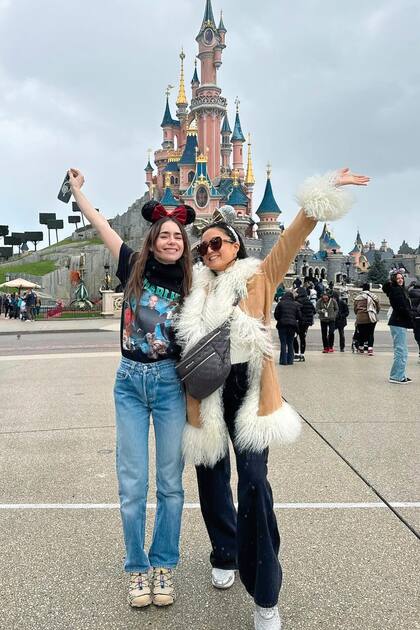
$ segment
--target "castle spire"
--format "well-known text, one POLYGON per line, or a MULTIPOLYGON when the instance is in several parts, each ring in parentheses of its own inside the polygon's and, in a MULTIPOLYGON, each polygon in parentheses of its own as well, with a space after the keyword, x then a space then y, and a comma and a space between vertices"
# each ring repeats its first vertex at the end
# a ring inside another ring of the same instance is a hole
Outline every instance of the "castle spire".
POLYGON ((245 180, 245 184, 249 186, 250 185, 254 185, 256 180, 254 175, 253 168, 251 150, 251 138, 249 133, 248 135, 248 156, 247 171, 245 180))
POLYGON ((225 26, 223 22, 223 13, 221 10, 220 15, 220 20, 219 24, 218 29, 219 32, 223 32, 225 33, 227 32, 225 26))
POLYGON ((263 198, 261 204, 256 212, 258 216, 265 215, 272 215, 277 218, 281 211, 274 197, 271 182, 271 166, 269 163, 267 166, 267 179, 266 186, 263 198))
POLYGON ((236 115, 234 129, 231 140, 232 142, 236 141, 245 142, 245 138, 242 131, 240 119, 239 114, 239 106, 240 102, 238 98, 237 97, 235 101, 236 105, 236 115))
POLYGON ((197 71, 197 59, 195 59, 195 68, 193 77, 191 83, 193 85, 197 84, 198 85, 200 83, 197 71))
POLYGON ((215 29, 213 30, 216 30, 216 26, 213 12, 211 0, 206 0, 206 2, 205 11, 201 28, 201 32, 202 31, 207 27, 211 27, 215 29))
POLYGON ((181 73, 180 78, 179 91, 176 103, 178 107, 188 105, 188 103, 185 91, 184 68, 184 64, 185 54, 182 47, 180 55, 181 65, 181 73))
POLYGON ((171 114, 169 104, 169 97, 170 91, 175 86, 169 85, 168 86, 165 93, 166 93, 166 106, 163 119, 161 125, 161 127, 170 126, 174 124, 174 121, 171 114))

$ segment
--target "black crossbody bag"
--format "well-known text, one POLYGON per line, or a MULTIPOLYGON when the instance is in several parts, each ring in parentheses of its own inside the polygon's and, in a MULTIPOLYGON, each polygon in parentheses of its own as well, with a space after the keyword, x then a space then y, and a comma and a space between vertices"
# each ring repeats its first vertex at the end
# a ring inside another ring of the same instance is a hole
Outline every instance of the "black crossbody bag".
MULTIPOLYGON (((206 335, 190 349, 176 367, 178 374, 188 393, 197 400, 203 400, 223 385, 227 378, 231 369, 230 350, 230 331, 233 314, 221 325, 206 335)), ((237 299, 232 306, 239 304, 240 299, 237 299)))

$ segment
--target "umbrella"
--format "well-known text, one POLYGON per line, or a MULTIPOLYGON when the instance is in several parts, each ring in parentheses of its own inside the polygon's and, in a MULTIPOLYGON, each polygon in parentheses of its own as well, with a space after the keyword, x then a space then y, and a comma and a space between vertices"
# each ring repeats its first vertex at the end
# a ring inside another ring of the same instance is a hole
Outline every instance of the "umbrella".
POLYGON ((8 288, 31 289, 37 289, 41 288, 40 286, 36 284, 26 280, 22 278, 18 278, 11 280, 2 284, 0 284, 0 289, 1 287, 8 288))

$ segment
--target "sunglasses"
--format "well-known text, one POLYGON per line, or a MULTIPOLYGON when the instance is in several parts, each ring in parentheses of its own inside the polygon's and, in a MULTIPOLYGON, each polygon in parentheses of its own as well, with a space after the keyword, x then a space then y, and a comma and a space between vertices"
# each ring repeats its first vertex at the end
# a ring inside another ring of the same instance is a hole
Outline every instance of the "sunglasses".
POLYGON ((223 239, 219 236, 217 236, 212 238, 208 241, 203 241, 197 246, 197 250, 200 256, 206 256, 209 246, 213 252, 215 252, 220 250, 224 242, 227 243, 233 243, 233 241, 228 239, 223 239))

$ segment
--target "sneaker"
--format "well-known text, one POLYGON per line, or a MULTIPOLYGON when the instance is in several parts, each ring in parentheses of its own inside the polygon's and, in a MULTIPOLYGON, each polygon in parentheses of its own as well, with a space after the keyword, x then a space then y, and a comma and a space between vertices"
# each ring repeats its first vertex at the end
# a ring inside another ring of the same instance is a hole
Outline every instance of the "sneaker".
POLYGON ((345 349, 343 348, 339 350, 341 351, 339 352, 344 353, 345 351, 345 349))
POLYGON ((226 570, 215 568, 213 568, 211 574, 211 580, 212 584, 215 588, 222 589, 226 589, 230 588, 233 584, 235 580, 235 570, 226 570))
POLYGON ((156 606, 167 606, 173 604, 175 600, 175 591, 173 581, 173 577, 174 573, 172 569, 162 568, 154 568, 152 596, 153 602, 156 606))
POLYGON ((130 575, 130 580, 128 598, 128 603, 133 607, 144 607, 150 605, 152 602, 151 592, 149 582, 149 576, 148 572, 132 572, 130 575))
POLYGON ((359 347, 358 350, 359 354, 364 354, 364 349, 359 347))
POLYGON ((256 605, 254 613, 254 624, 255 630, 281 630, 281 622, 279 614, 278 607, 276 606, 272 608, 263 608, 256 605))
POLYGON ((301 354, 303 355, 300 355, 300 360, 301 362, 305 362, 305 355, 301 354))
POLYGON ((322 352, 323 353, 329 353, 329 349, 328 348, 324 348, 322 352))
POLYGON ((406 384, 412 382, 412 379, 410 379, 406 377, 402 380, 399 380, 390 378, 388 379, 390 383, 397 384, 406 384))
POLYGON ((334 348, 329 348, 328 351, 330 353, 334 353, 335 352, 334 348))
POLYGON ((374 348, 369 348, 368 351, 368 356, 374 356, 373 349, 374 348))
POLYGON ((302 355, 298 354, 295 354, 294 357, 294 361, 297 362, 301 361, 302 359, 302 355))

